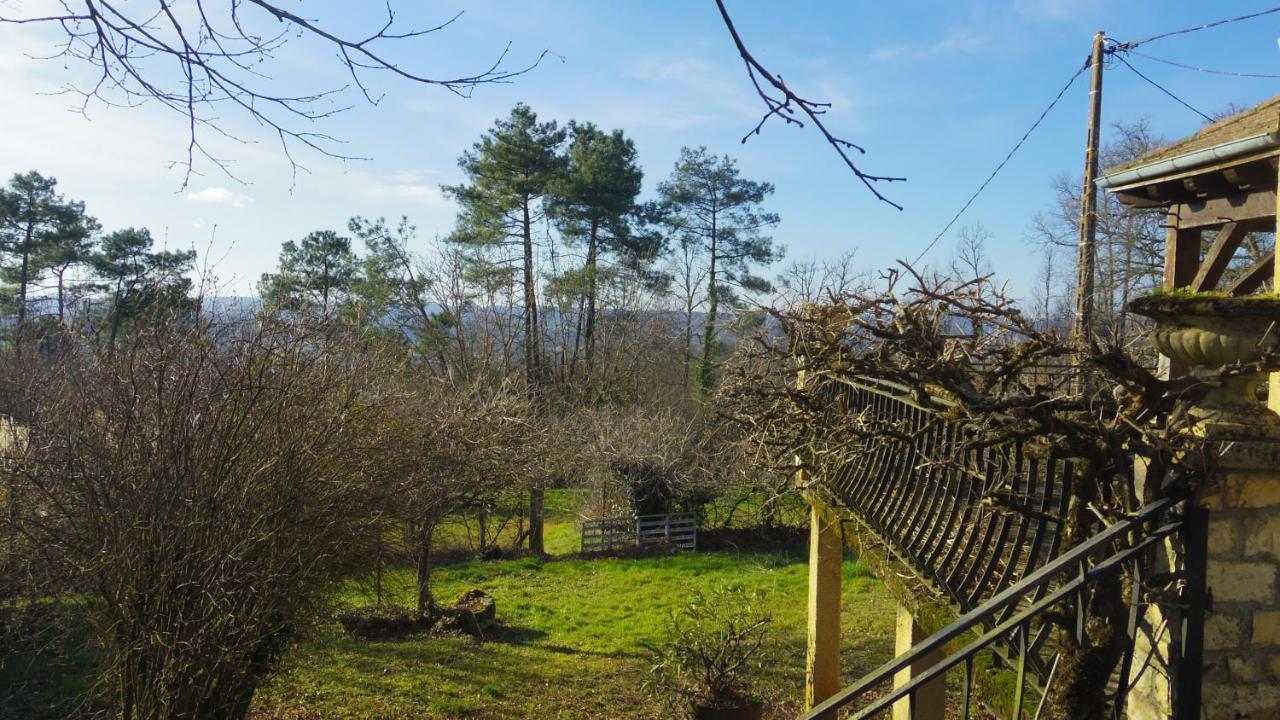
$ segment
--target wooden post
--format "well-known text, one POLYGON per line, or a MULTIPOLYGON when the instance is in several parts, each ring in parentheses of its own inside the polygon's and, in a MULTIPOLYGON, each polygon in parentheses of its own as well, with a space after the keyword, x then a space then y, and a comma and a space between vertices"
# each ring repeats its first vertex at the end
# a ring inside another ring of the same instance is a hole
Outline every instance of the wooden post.
MULTIPOLYGON (((1280 372, 1274 372, 1269 375, 1268 390, 1268 406, 1271 410, 1280 412, 1280 372)), ((1280 260, 1273 260, 1273 279, 1272 292, 1280 292, 1280 260)), ((1280 229, 1280 177, 1277 181, 1276 206, 1276 216, 1275 221, 1278 229, 1280 229)), ((1274 254, 1280 259, 1280 250, 1274 254)))
MULTIPOLYGON (((946 716, 946 678, 939 678, 921 687, 916 693, 914 715, 906 698, 894 704, 892 712, 893 720, 944 720, 946 716)), ((897 616, 895 655, 903 655, 927 636, 921 629, 908 609, 899 603, 897 616)), ((894 688, 900 687, 946 658, 943 650, 936 650, 894 675, 894 688)))
POLYGON ((1089 115, 1081 206, 1080 229, 1078 251, 1076 312, 1073 337, 1082 353, 1092 335, 1094 280, 1096 260, 1097 189, 1095 184, 1099 163, 1099 145, 1105 41, 1105 32, 1097 31, 1093 44, 1089 115))
MULTIPOLYGON (((1163 289, 1170 290, 1190 286, 1199 271, 1200 251, 1203 228, 1183 228, 1179 222, 1183 206, 1173 205, 1166 216, 1166 238, 1163 289)), ((1162 356, 1160 362, 1160 375, 1166 379, 1177 377, 1185 373, 1187 369, 1176 365, 1169 359, 1162 356)))
POLYGON ((808 603, 808 638, 805 693, 806 708, 810 708, 835 694, 840 689, 841 677, 840 638, 841 584, 842 578, 843 540, 840 522, 835 513, 817 498, 811 497, 811 522, 808 603))

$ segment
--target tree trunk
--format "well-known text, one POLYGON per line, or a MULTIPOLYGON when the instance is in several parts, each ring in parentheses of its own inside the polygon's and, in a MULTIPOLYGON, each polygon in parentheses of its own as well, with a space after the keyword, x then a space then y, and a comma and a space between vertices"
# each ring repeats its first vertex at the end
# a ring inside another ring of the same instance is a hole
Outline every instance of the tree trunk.
POLYGON ((545 555, 544 536, 544 513, 545 493, 543 488, 539 485, 530 490, 530 506, 529 511, 530 519, 528 535, 529 550, 538 555, 545 555))
POLYGON ((708 277, 708 309, 703 336, 702 359, 699 369, 698 391, 703 398, 708 394, 711 388, 713 378, 711 365, 712 359, 712 346, 715 336, 715 328, 717 317, 719 297, 717 282, 717 257, 718 251, 716 218, 713 212, 712 217, 710 254, 708 277))
POLYGON ((60 325, 65 324, 65 272, 69 269, 65 267, 57 274, 57 295, 58 321, 60 325))
POLYGON ((431 615, 436 607, 430 585, 432 566, 432 545, 436 521, 432 519, 425 519, 419 533, 419 544, 417 556, 417 611, 420 616, 426 617, 431 615))
POLYGON ((19 293, 17 313, 16 334, 15 344, 20 347, 25 333, 27 314, 27 289, 30 279, 30 258, 34 233, 34 222, 28 222, 25 233, 25 238, 22 245, 18 293, 19 293))
POLYGON ((109 340, 109 347, 114 348, 118 336, 122 321, 122 316, 123 312, 121 307, 123 300, 123 279, 118 279, 112 310, 112 322, 109 340))
MULTIPOLYGON (((1112 698, 1105 690, 1112 674, 1121 661, 1128 639, 1125 632, 1128 610, 1124 598, 1124 581, 1117 573, 1098 579, 1087 597, 1087 620, 1083 644, 1077 643, 1074 629, 1059 627, 1055 632, 1060 654, 1058 673, 1045 704, 1045 717, 1051 720, 1102 720, 1111 717, 1110 706, 1112 698)), ((1098 495, 1097 483, 1085 481, 1076 483, 1069 503, 1063 553, 1086 541, 1094 531, 1096 518, 1090 508, 1098 495)), ((1097 459, 1091 461, 1083 477, 1088 478, 1107 477, 1105 473, 1097 472, 1097 459)))
POLYGON ((685 351, 683 361, 683 366, 682 387, 688 392, 688 385, 692 377, 692 355, 693 351, 692 347, 693 325, 693 297, 691 293, 687 296, 686 302, 685 315, 685 351))
MULTIPOLYGON (((538 408, 542 381, 542 367, 540 347, 541 333, 538 317, 533 247, 529 199, 525 200, 523 207, 522 224, 524 261, 523 274, 524 278, 526 382, 529 394, 535 405, 535 413, 538 408)), ((529 550, 536 554, 543 554, 543 489, 536 485, 530 490, 530 517, 529 550)))
POLYGON ((587 378, 591 377, 594 364, 594 356, 595 340, 594 335, 597 306, 598 222, 594 217, 591 222, 591 226, 588 244, 588 251, 585 268, 587 277, 587 305, 585 319, 585 349, 587 373, 587 378))

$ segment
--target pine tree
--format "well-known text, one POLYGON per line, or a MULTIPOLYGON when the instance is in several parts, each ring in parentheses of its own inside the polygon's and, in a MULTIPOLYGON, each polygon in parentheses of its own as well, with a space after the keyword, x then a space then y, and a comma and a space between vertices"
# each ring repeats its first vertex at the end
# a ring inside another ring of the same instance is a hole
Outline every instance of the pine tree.
POLYGON ((348 309, 352 300, 351 294, 359 278, 360 260, 352 249, 350 239, 330 230, 309 232, 300 242, 288 241, 283 243, 276 273, 264 273, 260 281, 259 289, 267 306, 326 319, 331 318, 348 309))
MULTIPOLYGON (((537 115, 526 105, 518 103, 507 118, 499 120, 458 162, 469 182, 444 189, 461 205, 457 230, 451 240, 478 246, 518 249, 523 293, 524 364, 528 392, 537 404, 542 398, 542 390, 547 378, 542 348, 542 327, 538 312, 538 270, 533 232, 535 226, 545 215, 544 200, 564 175, 566 163, 559 151, 567 135, 554 121, 538 122, 537 115)), ((543 553, 543 490, 535 487, 531 493, 529 547, 535 553, 543 553)))
POLYGON ((128 228, 112 232, 103 238, 99 250, 90 260, 108 295, 109 309, 109 344, 114 345, 126 321, 154 312, 184 312, 190 310, 192 283, 187 274, 192 270, 196 254, 194 250, 180 251, 153 251, 154 241, 147 228, 128 228))
POLYGON ((526 105, 518 104, 507 118, 501 119, 458 161, 469 182, 444 188, 461 206, 457 229, 451 240, 477 246, 517 249, 521 273, 526 383, 532 396, 538 396, 545 377, 541 325, 538 313, 538 271, 533 231, 544 216, 543 200, 564 175, 566 163, 559 151, 567 134, 553 121, 539 123, 536 114, 526 105))
POLYGON ((78 262, 84 259, 82 252, 88 249, 88 239, 95 226, 94 221, 85 215, 83 203, 67 200, 56 191, 57 179, 45 177, 35 171, 14 175, 6 188, 0 190, 0 251, 5 256, 0 275, 12 288, 12 302, 15 308, 17 338, 20 343, 28 321, 30 293, 41 279, 48 266, 42 263, 54 260, 54 248, 60 247, 77 254, 69 262, 78 262))
POLYGON ((614 265, 644 266, 651 262, 657 250, 650 238, 634 232, 632 227, 643 177, 634 143, 619 130, 606 134, 591 123, 578 124, 570 122, 569 129, 572 139, 567 152, 567 171, 555 189, 549 208, 565 242, 585 248, 585 258, 581 269, 565 278, 579 289, 579 317, 569 375, 575 374, 580 346, 588 377, 594 366, 600 285, 614 265))
POLYGON ((705 282, 706 313, 703 329, 701 357, 697 370, 697 390, 701 395, 709 391, 714 381, 714 351, 718 341, 718 316, 721 304, 734 305, 738 300, 738 291, 765 292, 772 287, 767 280, 753 273, 754 266, 770 264, 781 258, 782 253, 765 233, 779 223, 779 215, 762 210, 761 205, 774 189, 772 183, 751 181, 740 177, 735 161, 727 156, 716 158, 703 147, 697 149, 683 148, 670 178, 659 186, 658 192, 666 212, 666 224, 672 229, 689 263, 688 301, 686 323, 686 351, 692 357, 692 335, 693 293, 705 282))

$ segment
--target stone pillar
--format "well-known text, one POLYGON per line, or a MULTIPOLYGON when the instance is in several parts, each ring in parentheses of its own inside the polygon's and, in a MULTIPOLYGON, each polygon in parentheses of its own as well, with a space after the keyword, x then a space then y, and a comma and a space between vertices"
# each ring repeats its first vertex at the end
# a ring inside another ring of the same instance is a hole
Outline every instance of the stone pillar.
POLYGON ((840 631, 841 592, 843 551, 843 532, 837 515, 816 498, 811 498, 811 519, 808 602, 808 637, 805 692, 806 707, 811 708, 836 693, 841 687, 840 631))
MULTIPOLYGON (((934 681, 926 684, 916 692, 914 720, 944 720, 946 707, 946 687, 945 678, 939 678, 934 681)), ((920 626, 907 608, 899 603, 897 614, 895 656, 904 654, 928 635, 920 626)), ((894 687, 899 688, 946 657, 942 650, 937 650, 895 674, 894 687)), ((904 699, 894 704, 893 711, 893 720, 910 720, 908 700, 904 699)))
MULTIPOLYGON (((1240 443, 1237 452, 1244 457, 1243 469, 1227 471, 1216 485, 1201 494, 1199 501, 1209 512, 1206 580, 1211 601, 1204 628, 1203 717, 1209 720, 1256 720, 1280 717, 1280 444, 1240 443)), ((1233 466, 1240 464, 1228 455, 1233 466)))

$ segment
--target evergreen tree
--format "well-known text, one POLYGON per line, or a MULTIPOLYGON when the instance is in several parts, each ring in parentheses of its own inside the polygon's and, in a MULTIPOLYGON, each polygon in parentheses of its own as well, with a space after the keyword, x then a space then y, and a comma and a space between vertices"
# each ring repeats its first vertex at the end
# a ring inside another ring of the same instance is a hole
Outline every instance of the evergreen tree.
POLYGON ((192 282, 187 275, 193 268, 196 251, 153 251, 154 241, 147 228, 126 228, 109 234, 103 238, 99 250, 90 260, 108 295, 109 343, 114 345, 126 321, 154 312, 187 311, 192 307, 192 282))
POLYGON ((500 119, 472 148, 460 157, 459 165, 467 177, 468 183, 444 188, 461 206, 457 229, 451 240, 483 247, 517 248, 523 291, 523 315, 526 382, 532 395, 537 395, 545 374, 538 309, 538 271, 533 231, 544 216, 543 200, 563 179, 566 163, 559 151, 567 134, 553 121, 539 123, 536 114, 527 105, 517 104, 507 119, 500 119))
POLYGON ((455 330, 455 319, 429 297, 436 284, 436 280, 420 258, 410 250, 409 244, 416 236, 416 229, 404 216, 393 230, 383 218, 372 220, 357 216, 350 219, 348 229, 365 245, 366 253, 361 262, 360 276, 354 290, 369 317, 377 317, 391 340, 397 343, 411 342, 418 360, 434 359, 442 370, 451 365, 443 359, 444 346, 451 344, 455 330))
MULTIPOLYGON (((774 189, 772 183, 751 181, 740 177, 736 162, 727 156, 716 158, 703 147, 694 150, 686 147, 682 150, 671 177, 659 185, 658 192, 666 213, 666 220, 690 263, 691 274, 690 291, 705 281, 706 308, 700 362, 697 369, 697 388, 700 393, 708 392, 714 380, 713 353, 718 341, 718 316, 721 304, 734 305, 739 302, 738 291, 764 292, 772 288, 768 280, 753 273, 754 266, 770 264, 781 258, 781 252, 766 233, 780 222, 777 214, 764 211, 761 205, 774 189)), ((692 355, 692 298, 691 294, 686 326, 686 350, 692 355)))
POLYGON ((268 307, 325 318, 336 316, 339 312, 350 309, 360 272, 360 260, 351 247, 351 240, 330 230, 313 231, 299 242, 289 241, 283 243, 276 273, 264 273, 259 284, 259 290, 268 307))
POLYGON ((567 152, 567 171, 557 185, 549 208, 565 241, 585 249, 585 258, 581 270, 562 277, 580 290, 578 331, 575 335, 570 374, 574 374, 581 346, 588 377, 594 363, 600 285, 612 268, 605 264, 609 261, 626 266, 647 266, 657 252, 651 237, 635 233, 632 227, 643 177, 634 144, 619 129, 607 134, 591 123, 570 123, 569 129, 572 139, 567 152))
MULTIPOLYGON (((0 251, 4 255, 0 275, 10 287, 11 301, 16 313, 16 325, 19 341, 28 319, 30 294, 40 281, 46 269, 54 266, 64 269, 58 274, 61 281, 67 267, 84 261, 91 246, 89 239, 96 226, 93 220, 85 215, 83 203, 67 200, 56 191, 57 179, 45 177, 35 171, 14 175, 6 188, 0 189, 0 251)), ((59 282, 59 318, 64 312, 63 284, 59 282)))
POLYGON ((85 232, 66 234, 43 246, 37 256, 36 265, 49 275, 54 288, 58 323, 66 323, 68 307, 92 289, 92 282, 75 281, 75 269, 90 264, 95 250, 95 242, 93 236, 100 228, 92 218, 86 218, 85 232))
MULTIPOLYGON (((537 401, 546 378, 546 369, 542 349, 542 327, 538 313, 538 271, 533 233, 535 225, 545 216, 544 199, 563 179, 567 163, 559 151, 567 135, 554 121, 538 122, 537 115, 526 105, 518 103, 507 118, 497 120, 491 129, 459 159, 459 165, 466 175, 467 183, 443 189, 461 205, 454 241, 480 246, 518 249, 523 295, 524 364, 528 393, 537 401)), ((543 490, 536 487, 531 493, 529 547, 535 553, 543 553, 543 490)))

